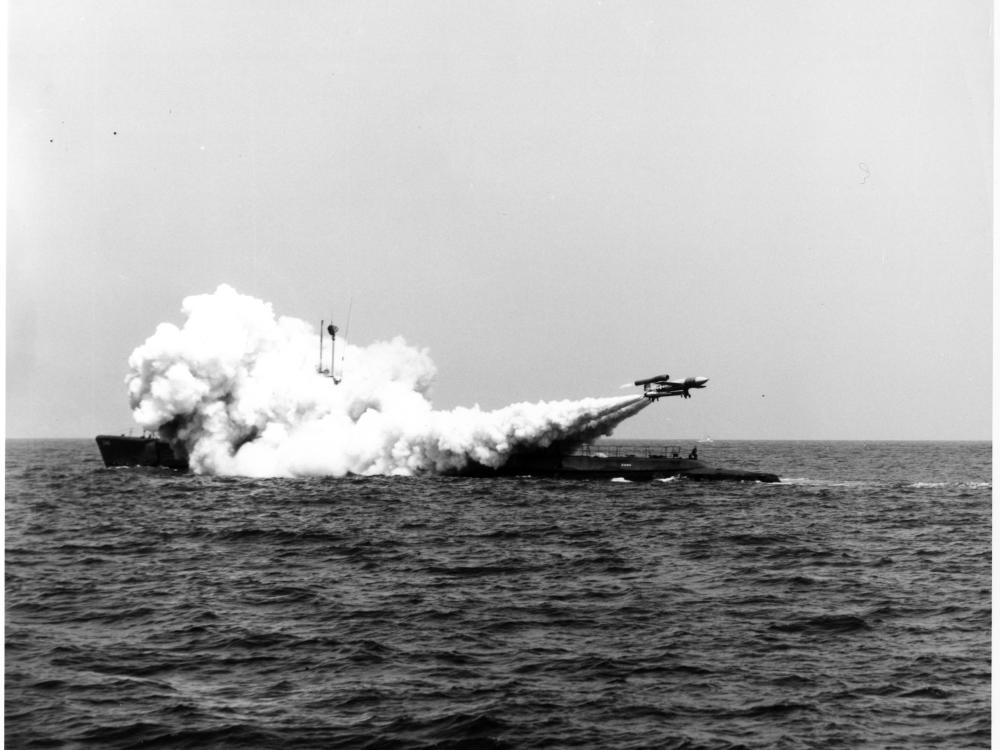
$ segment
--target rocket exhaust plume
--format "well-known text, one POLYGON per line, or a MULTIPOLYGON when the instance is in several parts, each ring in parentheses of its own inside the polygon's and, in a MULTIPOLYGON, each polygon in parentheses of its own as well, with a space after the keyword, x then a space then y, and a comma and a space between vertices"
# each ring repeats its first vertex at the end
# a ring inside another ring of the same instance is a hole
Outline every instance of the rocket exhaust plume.
POLYGON ((127 382, 133 417, 142 428, 184 443, 192 470, 199 473, 254 476, 361 475, 409 475, 462 469, 470 460, 491 467, 501 466, 514 451, 544 448, 556 443, 579 443, 609 434, 616 425, 647 406, 649 400, 636 396, 515 404, 493 411, 461 407, 448 411, 434 410, 427 396, 436 371, 427 351, 408 346, 401 337, 360 347, 341 342, 346 374, 339 386, 315 373, 316 330, 302 320, 275 316, 270 305, 222 285, 214 293, 185 298, 182 309, 187 318, 182 328, 166 323, 130 355, 127 382))

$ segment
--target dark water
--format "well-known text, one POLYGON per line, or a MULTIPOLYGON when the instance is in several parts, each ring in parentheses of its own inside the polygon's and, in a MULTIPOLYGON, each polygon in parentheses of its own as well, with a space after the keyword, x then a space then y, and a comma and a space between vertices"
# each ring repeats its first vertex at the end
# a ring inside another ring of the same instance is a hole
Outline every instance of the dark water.
POLYGON ((669 748, 988 747, 990 734, 991 522, 991 448, 989 443, 718 443, 699 446, 702 458, 713 464, 774 471, 791 480, 779 485, 382 478, 275 480, 210 478, 134 469, 105 470, 91 441, 7 442, 5 738, 7 747, 374 748, 483 748, 506 747, 669 748))

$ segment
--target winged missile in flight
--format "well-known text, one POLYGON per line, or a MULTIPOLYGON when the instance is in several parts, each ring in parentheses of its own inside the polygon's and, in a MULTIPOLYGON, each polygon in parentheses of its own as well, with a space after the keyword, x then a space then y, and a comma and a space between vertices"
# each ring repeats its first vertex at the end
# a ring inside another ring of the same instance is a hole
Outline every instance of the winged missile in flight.
POLYGON ((634 386, 643 386, 643 396, 653 401, 663 397, 680 396, 690 399, 690 390, 704 388, 709 379, 705 377, 689 377, 682 380, 671 380, 669 374, 662 374, 634 381, 634 386))

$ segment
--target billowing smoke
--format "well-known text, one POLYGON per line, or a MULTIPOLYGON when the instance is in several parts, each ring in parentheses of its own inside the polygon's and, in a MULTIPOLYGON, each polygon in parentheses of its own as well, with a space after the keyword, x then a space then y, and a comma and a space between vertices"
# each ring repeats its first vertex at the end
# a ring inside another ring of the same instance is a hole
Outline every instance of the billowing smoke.
POLYGON ((318 333, 308 323, 289 317, 276 317, 270 305, 222 285, 212 294, 187 297, 182 308, 187 320, 181 328, 165 323, 130 356, 127 382, 134 418, 141 427, 185 444, 194 472, 254 476, 414 474, 459 470, 470 461, 491 467, 500 467, 512 452, 567 442, 579 442, 610 433, 616 424, 647 406, 648 401, 636 396, 517 404, 487 412, 477 407, 435 411, 427 395, 436 370, 427 352, 407 345, 402 337, 361 347, 336 343, 343 355, 344 376, 339 385, 317 373, 318 333))

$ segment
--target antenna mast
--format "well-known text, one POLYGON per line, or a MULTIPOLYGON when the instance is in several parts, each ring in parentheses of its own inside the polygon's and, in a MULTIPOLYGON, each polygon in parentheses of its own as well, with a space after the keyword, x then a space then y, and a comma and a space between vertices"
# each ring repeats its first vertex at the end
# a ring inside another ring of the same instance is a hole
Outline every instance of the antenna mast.
POLYGON ((325 321, 321 320, 319 335, 319 357, 317 369, 317 372, 322 375, 324 372, 322 365, 323 357, 323 324, 325 321))
POLYGON ((339 328, 331 323, 326 329, 331 338, 331 367, 329 373, 335 384, 339 384, 340 381, 336 378, 335 371, 335 346, 336 334, 339 328))

